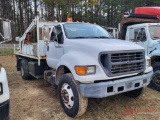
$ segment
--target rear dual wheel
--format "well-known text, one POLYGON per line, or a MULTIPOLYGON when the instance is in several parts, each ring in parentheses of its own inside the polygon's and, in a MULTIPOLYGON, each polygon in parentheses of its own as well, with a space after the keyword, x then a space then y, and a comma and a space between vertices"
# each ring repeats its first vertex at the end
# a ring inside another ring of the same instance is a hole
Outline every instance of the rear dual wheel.
POLYGON ((20 69, 21 71, 21 75, 24 80, 29 80, 31 77, 30 73, 29 75, 29 70, 28 61, 26 59, 22 59, 21 61, 21 65, 20 69))
POLYGON ((60 78, 60 80, 58 86, 58 93, 60 102, 62 107, 67 115, 71 117, 75 117, 80 116, 84 114, 87 108, 88 104, 88 99, 82 96, 80 92, 79 85, 79 83, 75 80, 74 79, 72 76, 72 74, 66 74, 64 75, 60 78))

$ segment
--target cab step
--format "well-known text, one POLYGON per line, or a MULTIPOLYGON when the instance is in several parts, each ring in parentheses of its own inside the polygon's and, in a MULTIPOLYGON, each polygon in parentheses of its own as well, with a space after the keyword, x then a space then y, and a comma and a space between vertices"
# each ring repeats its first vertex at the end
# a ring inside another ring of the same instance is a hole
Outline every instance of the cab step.
POLYGON ((55 81, 55 70, 46 70, 44 73, 44 79, 46 82, 47 83, 48 83, 53 86, 56 86, 55 81))

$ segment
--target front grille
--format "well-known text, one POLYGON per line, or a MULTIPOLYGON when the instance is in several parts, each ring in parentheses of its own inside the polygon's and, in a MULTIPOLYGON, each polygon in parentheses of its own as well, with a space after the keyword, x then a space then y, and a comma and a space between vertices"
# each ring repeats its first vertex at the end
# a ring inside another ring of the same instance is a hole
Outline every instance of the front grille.
POLYGON ((143 52, 137 52, 133 53, 125 53, 111 54, 111 62, 121 62, 130 61, 141 60, 145 57, 143 57, 143 52))
POLYGON ((143 72, 145 68, 145 61, 144 52, 130 51, 132 52, 124 52, 114 53, 110 53, 104 54, 106 53, 101 54, 101 63, 107 74, 110 76, 120 75, 134 73, 143 72))

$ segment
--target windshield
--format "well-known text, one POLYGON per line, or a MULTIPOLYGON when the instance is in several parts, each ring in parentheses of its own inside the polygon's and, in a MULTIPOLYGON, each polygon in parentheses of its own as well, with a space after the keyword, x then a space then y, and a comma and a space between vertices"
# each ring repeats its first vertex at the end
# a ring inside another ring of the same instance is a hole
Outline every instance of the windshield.
POLYGON ((72 39, 76 39, 91 38, 110 38, 108 32, 101 27, 97 25, 92 24, 76 23, 67 23, 63 25, 65 26, 64 27, 65 33, 67 38, 72 39))
POLYGON ((151 25, 153 26, 149 26, 149 30, 150 34, 152 40, 155 40, 160 39, 160 25, 151 25))

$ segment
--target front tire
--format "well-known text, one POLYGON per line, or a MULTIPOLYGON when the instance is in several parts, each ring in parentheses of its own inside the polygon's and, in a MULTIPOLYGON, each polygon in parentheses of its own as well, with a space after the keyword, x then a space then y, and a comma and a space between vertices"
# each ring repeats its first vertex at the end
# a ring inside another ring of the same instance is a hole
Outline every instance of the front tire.
POLYGON ((73 74, 66 74, 64 75, 60 78, 60 80, 58 86, 58 93, 60 102, 62 107, 67 115, 71 117, 75 117, 80 116, 84 114, 87 108, 88 104, 88 98, 83 97, 80 92, 79 85, 79 83, 75 80, 74 79, 72 75, 73 74))
POLYGON ((138 98, 142 93, 143 92, 143 88, 140 88, 138 89, 124 93, 122 94, 128 97, 134 98, 138 98))
POLYGON ((154 73, 151 81, 150 86, 154 89, 158 91, 160 91, 160 62, 157 62, 152 65, 154 73))
POLYGON ((29 70, 28 61, 24 59, 22 60, 21 61, 21 75, 24 80, 29 80, 31 77, 30 73, 29 75, 29 70))

